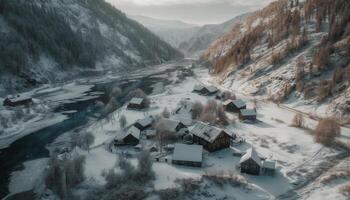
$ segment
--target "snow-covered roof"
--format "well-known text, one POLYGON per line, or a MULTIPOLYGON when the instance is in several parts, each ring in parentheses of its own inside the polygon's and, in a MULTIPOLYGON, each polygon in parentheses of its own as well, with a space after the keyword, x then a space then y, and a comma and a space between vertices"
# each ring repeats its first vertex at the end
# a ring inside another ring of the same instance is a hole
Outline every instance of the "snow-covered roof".
POLYGON ((201 122, 197 122, 194 126, 190 131, 192 134, 205 140, 211 143, 213 143, 222 132, 230 136, 233 136, 226 131, 217 127, 201 122))
POLYGON ((251 148, 241 157, 240 162, 241 163, 242 163, 250 159, 252 159, 254 161, 260 166, 262 165, 261 160, 258 154, 253 147, 251 148))
POLYGON ((270 169, 275 169, 276 162, 274 161, 267 161, 266 159, 263 163, 263 168, 270 169))
POLYGON ((172 157, 173 160, 182 161, 198 162, 202 162, 203 157, 202 159, 203 147, 200 145, 189 145, 177 143, 176 145, 175 143, 174 153, 172 157))
POLYGON ((237 108, 242 108, 247 105, 246 104, 246 103, 240 99, 236 99, 238 100, 234 100, 233 103, 237 108))
POLYGON ((230 104, 230 103, 234 103, 233 102, 232 100, 227 100, 223 102, 223 105, 226 106, 230 104))
POLYGON ((208 86, 206 87, 207 89, 210 93, 217 92, 218 90, 216 87, 212 86, 208 86))
POLYGON ((179 114, 187 114, 191 112, 192 111, 193 103, 189 101, 184 101, 186 102, 182 102, 184 103, 178 107, 177 106, 176 113, 179 114))
POLYGON ((242 116, 256 116, 257 115, 255 110, 253 109, 243 109, 240 111, 242 116))
POLYGON ((119 136, 116 137, 118 138, 116 139, 121 140, 125 138, 130 135, 131 135, 137 139, 140 139, 140 130, 134 126, 133 126, 129 128, 128 131, 123 134, 119 136))
POLYGON ((198 91, 203 89, 205 87, 201 85, 195 85, 194 88, 195 91, 198 91))
POLYGON ((146 117, 147 118, 137 120, 136 124, 137 123, 144 127, 148 126, 152 124, 154 120, 152 116, 150 116, 146 117))
POLYGON ((139 104, 137 105, 143 104, 141 103, 145 100, 142 98, 132 98, 130 102, 130 104, 139 104))
POLYGON ((30 100, 31 98, 31 96, 27 95, 10 95, 5 98, 9 100, 12 102, 19 102, 27 100, 30 100))
POLYGON ((177 120, 168 119, 166 118, 162 118, 159 123, 161 124, 161 129, 164 130, 170 131, 172 132, 176 132, 176 129, 181 122, 177 120))

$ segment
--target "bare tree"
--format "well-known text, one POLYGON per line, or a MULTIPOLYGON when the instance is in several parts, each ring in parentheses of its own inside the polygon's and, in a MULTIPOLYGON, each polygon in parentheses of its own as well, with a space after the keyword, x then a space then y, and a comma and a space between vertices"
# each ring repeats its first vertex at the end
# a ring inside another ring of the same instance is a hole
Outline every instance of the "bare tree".
POLYGON ((222 105, 218 105, 217 110, 217 115, 218 119, 217 119, 219 124, 223 126, 227 125, 229 124, 229 120, 224 109, 222 105))
POLYGON ((127 120, 125 116, 126 115, 122 115, 119 119, 119 123, 121 128, 125 128, 126 124, 127 124, 127 120))
POLYGON ((199 118, 203 110, 203 104, 201 102, 197 101, 193 104, 192 109, 192 119, 196 119, 199 118))
POLYGON ((222 96, 223 100, 222 98, 223 101, 230 100, 235 100, 236 98, 235 94, 229 91, 224 91, 226 92, 223 92, 222 96))
POLYGON ((319 143, 321 143, 328 146, 332 144, 337 136, 339 136, 341 131, 339 124, 337 123, 335 119, 331 118, 327 118, 320 120, 320 121, 315 129, 313 133, 314 133, 315 141, 319 143))
POLYGON ((94 135, 91 132, 87 132, 83 134, 83 139, 82 137, 83 144, 83 148, 87 150, 90 154, 90 146, 94 143, 95 139, 94 135))

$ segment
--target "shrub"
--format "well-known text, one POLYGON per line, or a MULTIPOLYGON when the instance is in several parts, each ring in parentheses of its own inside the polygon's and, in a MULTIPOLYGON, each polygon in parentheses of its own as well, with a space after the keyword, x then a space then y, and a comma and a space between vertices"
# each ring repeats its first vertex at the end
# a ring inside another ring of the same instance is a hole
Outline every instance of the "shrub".
POLYGON ((345 196, 350 197, 350 184, 346 184, 348 185, 345 185, 340 188, 340 192, 345 196))
POLYGON ((126 115, 122 115, 119 120, 119 123, 121 128, 125 128, 126 124, 127 124, 127 120, 125 116, 126 115))
POLYGON ((248 184, 245 178, 239 175, 234 174, 232 171, 227 172, 221 171, 220 171, 216 173, 207 173, 203 175, 203 178, 213 182, 219 186, 223 186, 225 184, 229 184, 233 187, 246 187, 248 184))
POLYGON ((331 118, 324 118, 326 119, 321 119, 314 131, 313 134, 314 132, 315 141, 319 143, 321 143, 328 146, 332 144, 334 141, 335 137, 339 136, 341 131, 339 124, 337 123, 335 119, 331 118))
POLYGON ((192 119, 198 119, 203 111, 203 104, 201 102, 197 101, 193 104, 192 109, 192 119))
POLYGON ((230 100, 235 100, 236 98, 235 94, 229 91, 225 91, 224 93, 223 91, 222 98, 223 101, 230 100))
POLYGON ((305 121, 303 115, 299 113, 297 113, 294 117, 292 122, 292 126, 300 128, 303 128, 304 126, 305 121))

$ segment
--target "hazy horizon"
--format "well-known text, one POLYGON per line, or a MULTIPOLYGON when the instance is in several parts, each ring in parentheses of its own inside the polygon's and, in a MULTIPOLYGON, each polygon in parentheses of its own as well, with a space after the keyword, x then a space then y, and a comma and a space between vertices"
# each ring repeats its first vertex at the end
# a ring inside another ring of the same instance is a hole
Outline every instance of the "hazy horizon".
POLYGON ((257 10, 265 6, 275 0, 106 0, 128 15, 135 15, 149 17, 156 19, 167 20, 175 20, 198 25, 222 23, 239 15, 257 10))

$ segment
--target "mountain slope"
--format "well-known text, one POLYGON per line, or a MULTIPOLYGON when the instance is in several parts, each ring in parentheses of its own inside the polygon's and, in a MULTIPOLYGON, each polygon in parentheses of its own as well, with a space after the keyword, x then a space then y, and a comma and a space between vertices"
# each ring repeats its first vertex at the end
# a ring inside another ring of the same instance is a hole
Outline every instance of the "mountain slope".
POLYGON ((32 1, 20 0, 16 1, 6 0, 0 0, 0 68, 1 72, 0 79, 2 89, 19 89, 38 83, 53 82, 72 78, 85 71, 124 70, 134 67, 141 67, 147 64, 158 63, 181 57, 180 53, 141 25, 134 21, 129 19, 121 12, 102 0, 60 0, 32 1))
POLYGON ((191 38, 200 28, 199 26, 193 24, 189 24, 181 21, 171 20, 166 20, 156 19, 144 16, 129 16, 133 19, 137 21, 146 27, 157 35, 162 39, 172 45, 173 47, 178 48, 182 42, 191 38))
POLYGON ((162 20, 141 16, 130 16, 134 19, 139 22, 152 31, 165 41, 182 51, 186 56, 193 57, 198 57, 202 52, 204 50, 209 47, 212 42, 219 37, 228 32, 238 23, 248 16, 248 14, 244 14, 221 24, 215 24, 200 26, 185 23, 180 21, 170 20, 162 20))
POLYGON ((239 23, 249 15, 250 14, 245 14, 236 17, 228 21, 221 24, 219 24, 205 25, 200 28, 194 32, 190 38, 186 39, 179 45, 179 49, 187 55, 194 56, 196 57, 202 53, 206 49, 219 37, 229 32, 235 25, 239 23))
POLYGON ((350 2, 345 0, 307 0, 303 3, 296 0, 282 0, 273 3, 249 17, 241 24, 236 26, 232 31, 214 42, 202 56, 203 60, 212 62, 213 70, 225 85, 239 91, 255 95, 260 95, 277 102, 283 102, 294 103, 302 101, 307 104, 319 106, 327 114, 335 114, 340 118, 349 117, 350 105, 349 97, 350 93, 349 81, 350 77, 350 2))

